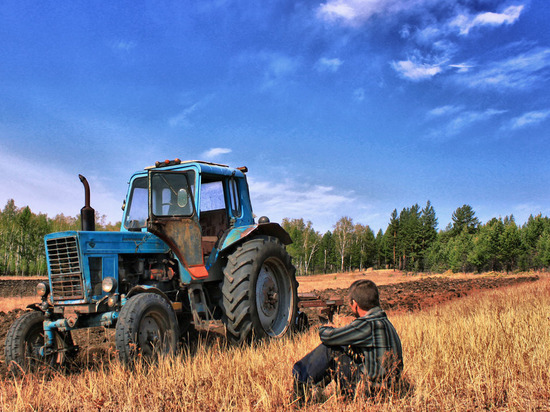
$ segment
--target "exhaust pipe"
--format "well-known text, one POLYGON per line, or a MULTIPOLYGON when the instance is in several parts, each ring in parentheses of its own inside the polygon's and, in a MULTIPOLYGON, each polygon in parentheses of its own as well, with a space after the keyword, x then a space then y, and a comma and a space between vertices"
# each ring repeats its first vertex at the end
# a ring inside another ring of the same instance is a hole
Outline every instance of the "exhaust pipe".
POLYGON ((90 190, 89 185, 87 179, 83 176, 79 174, 80 181, 83 183, 85 191, 85 206, 81 210, 81 231, 95 231, 95 211, 90 205, 90 190))

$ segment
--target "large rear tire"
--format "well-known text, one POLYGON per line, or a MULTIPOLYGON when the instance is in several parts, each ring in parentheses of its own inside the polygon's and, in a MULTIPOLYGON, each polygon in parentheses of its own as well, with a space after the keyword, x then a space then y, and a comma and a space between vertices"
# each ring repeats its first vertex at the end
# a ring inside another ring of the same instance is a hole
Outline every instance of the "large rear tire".
POLYGON ((43 324, 45 318, 43 312, 34 311, 30 312, 26 312, 15 321, 10 328, 6 336, 5 347, 5 355, 6 363, 10 372, 15 376, 19 376, 29 372, 33 373, 41 371, 47 371, 63 365, 68 357, 68 352, 74 348, 70 332, 66 333, 54 331, 54 345, 53 352, 45 356, 40 356, 39 351, 41 347, 45 344, 43 324))
POLYGON ((294 328, 297 314, 297 283, 295 277, 295 269, 288 254, 280 241, 276 237, 258 236, 242 244, 228 258, 228 262, 224 270, 223 295, 224 317, 228 339, 233 342, 240 343, 255 338, 261 339, 266 337, 277 338, 284 336, 294 328))
POLYGON ((176 352, 179 335, 178 323, 173 308, 163 297, 153 293, 142 293, 131 298, 121 309, 116 326, 115 339, 121 361, 126 364, 130 364, 139 356, 147 359, 154 360, 160 355, 171 355, 176 352))

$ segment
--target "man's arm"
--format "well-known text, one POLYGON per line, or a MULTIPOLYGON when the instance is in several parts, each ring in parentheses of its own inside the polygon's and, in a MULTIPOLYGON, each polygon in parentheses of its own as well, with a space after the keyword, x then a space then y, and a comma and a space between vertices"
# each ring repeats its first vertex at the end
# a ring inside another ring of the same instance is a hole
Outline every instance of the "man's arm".
POLYGON ((328 346, 344 346, 356 344, 360 342, 364 342, 366 337, 372 333, 371 328, 369 323, 365 323, 360 320, 355 320, 351 323, 341 328, 336 328, 329 326, 321 326, 319 329, 319 335, 322 343, 328 346))

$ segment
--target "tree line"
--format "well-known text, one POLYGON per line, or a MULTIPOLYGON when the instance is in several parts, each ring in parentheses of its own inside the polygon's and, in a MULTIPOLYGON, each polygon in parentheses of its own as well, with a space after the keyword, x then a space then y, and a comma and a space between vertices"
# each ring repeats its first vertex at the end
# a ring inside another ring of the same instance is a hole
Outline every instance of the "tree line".
MULTIPOLYGON (((518 226, 513 216, 494 218, 482 225, 471 206, 463 205, 453 212, 451 221, 444 230, 438 230, 438 221, 433 205, 428 201, 423 209, 417 204, 403 209, 398 213, 396 209, 391 213, 386 231, 379 230, 375 235, 369 226, 356 223, 349 217, 341 217, 333 226, 333 230, 322 234, 314 229, 312 223, 303 219, 284 219, 282 225, 294 241, 287 248, 293 259, 298 275, 307 275, 358 270, 391 268, 411 272, 443 272, 449 270, 456 272, 508 271, 538 269, 550 267, 550 218, 532 214, 524 225, 518 226)), ((44 214, 35 214, 27 207, 18 208, 11 198, 0 213, 0 275, 47 275, 47 269, 43 237, 48 233, 80 229, 80 216, 72 217, 59 214, 51 218, 44 214)), ((120 222, 114 224, 106 223, 106 216, 96 216, 96 230, 118 230, 120 222)))
POLYGON ((550 267, 550 219, 539 214, 530 216, 525 224, 518 226, 513 216, 494 218, 482 225, 470 205, 463 205, 453 212, 451 221, 444 230, 438 230, 438 221, 433 205, 428 201, 423 209, 417 204, 404 208, 398 213, 396 209, 391 213, 386 231, 379 230, 376 235, 368 225, 354 224, 350 217, 343 217, 338 220, 331 231, 321 234, 313 229, 311 222, 300 219, 283 219, 283 225, 295 242, 287 247, 299 275, 362 270, 369 268, 379 269, 390 268, 410 272, 433 272, 440 273, 445 271, 462 272, 508 271, 539 269, 550 267))
MULTIPOLYGON (((59 214, 50 219, 46 214, 33 214, 28 206, 19 208, 15 205, 14 199, 9 199, 0 213, 0 275, 47 275, 47 271, 44 242, 44 236, 49 233, 70 230, 79 230, 81 226, 80 217, 72 217, 59 214)), ((106 222, 106 216, 96 216, 96 229, 101 230, 118 230, 120 223, 114 225, 106 222)))

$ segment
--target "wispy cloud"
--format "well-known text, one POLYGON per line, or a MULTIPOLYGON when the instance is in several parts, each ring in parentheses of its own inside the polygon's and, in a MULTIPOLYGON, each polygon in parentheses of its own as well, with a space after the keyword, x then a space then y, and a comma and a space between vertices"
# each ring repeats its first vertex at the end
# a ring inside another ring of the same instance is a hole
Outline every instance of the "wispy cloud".
POLYGON ((428 117, 435 117, 449 115, 462 111, 463 111, 463 106, 446 105, 445 106, 441 106, 433 109, 428 112, 428 117))
POLYGON ((285 54, 274 52, 263 52, 258 55, 258 59, 264 66, 262 89, 268 89, 278 85, 283 81, 291 77, 298 69, 300 65, 299 59, 285 54))
POLYGON ((449 67, 456 69, 458 73, 463 73, 468 72, 471 68, 475 67, 473 65, 466 63, 461 63, 459 64, 449 64, 449 67))
POLYGON ((392 62, 391 65, 396 72, 402 77, 414 81, 419 81, 428 79, 442 72, 442 67, 438 64, 430 64, 420 63, 416 61, 412 60, 406 60, 404 61, 392 62))
POLYGON ((304 211, 307 211, 308 220, 317 221, 324 220, 328 217, 341 215, 345 206, 354 204, 355 198, 354 193, 340 193, 332 187, 319 185, 309 185, 291 180, 277 181, 262 181, 249 177, 250 190, 255 212, 258 216, 267 215, 271 220, 280 222, 284 217, 295 218, 304 217, 304 211))
POLYGON ((536 48, 519 55, 489 64, 484 67, 482 65, 478 71, 471 70, 465 75, 461 75, 457 77, 458 81, 472 88, 518 89, 528 89, 544 80, 548 79, 550 72, 550 48, 536 48))
POLYGON ((331 58, 333 59, 323 57, 318 60, 315 65, 315 69, 320 72, 330 72, 334 73, 338 71, 340 67, 343 63, 343 61, 337 58, 331 58))
POLYGON ((550 117, 550 110, 544 110, 542 111, 533 111, 525 113, 520 116, 514 118, 510 120, 508 124, 504 126, 505 129, 509 129, 514 130, 536 125, 543 122, 550 117))
POLYGON ((514 5, 506 8, 501 13, 489 12, 480 13, 476 15, 465 14, 461 14, 451 21, 450 26, 458 28, 460 34, 465 35, 469 33, 469 31, 475 27, 482 26, 493 26, 510 25, 516 22, 519 18, 524 6, 522 5, 514 5))
POLYGON ((222 155, 227 154, 232 152, 232 150, 228 148, 212 148, 202 153, 202 157, 206 159, 212 159, 218 157, 222 155))
POLYGON ((112 41, 111 46, 112 48, 117 51, 122 51, 127 52, 135 48, 137 45, 136 43, 132 41, 122 40, 112 41))
POLYGON ((353 99, 357 102, 361 102, 365 99, 366 93, 365 95, 365 90, 362 88, 358 88, 353 91, 353 99))
POLYGON ((211 101, 213 97, 212 95, 209 95, 188 106, 184 109, 178 114, 170 118, 169 118, 168 122, 171 127, 182 126, 188 126, 192 125, 189 117, 199 109, 207 105, 211 101))
POLYGON ((406 11, 413 11, 417 10, 425 4, 434 3, 434 0, 410 0, 406 1, 400 0, 328 0, 320 5, 317 11, 317 17, 322 20, 352 26, 358 26, 366 22, 376 15, 391 15, 406 11))
POLYGON ((440 126, 432 129, 428 135, 429 138, 436 140, 447 139, 455 136, 474 124, 485 121, 507 112, 506 110, 488 109, 484 111, 475 111, 465 110, 460 107, 450 106, 443 106, 432 110, 427 114, 430 116, 438 116, 439 119, 445 121, 440 126))

